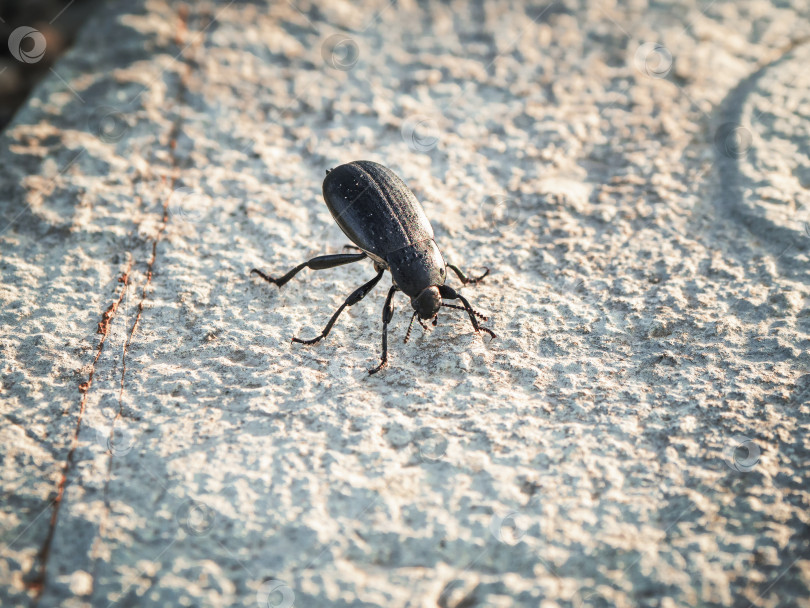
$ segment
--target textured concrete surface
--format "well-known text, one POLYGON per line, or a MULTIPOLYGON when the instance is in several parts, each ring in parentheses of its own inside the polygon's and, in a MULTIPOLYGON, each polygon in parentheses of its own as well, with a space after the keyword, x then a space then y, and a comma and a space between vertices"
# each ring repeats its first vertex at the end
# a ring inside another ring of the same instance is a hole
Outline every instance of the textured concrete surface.
POLYGON ((810 371, 809 193, 810 181, 809 13, 807 1, 476 3, 399 2, 175 3, 156 0, 103 7, 0 138, 1 301, 0 602, 3 606, 382 606, 398 607, 605 606, 810 606, 810 371), (398 298, 391 333, 391 368, 371 378, 366 372, 380 357, 380 313, 389 279, 343 315, 328 339, 312 347, 289 343, 292 336, 313 337, 352 289, 374 276, 370 263, 302 274, 281 291, 247 274, 254 265, 275 275, 316 254, 339 251, 346 242, 319 196, 325 169, 356 158, 383 162, 403 177, 423 203, 447 259, 472 271, 489 265, 493 275, 465 295, 489 315, 496 341, 475 334, 458 311, 442 312, 437 327, 402 344, 410 305, 398 298))

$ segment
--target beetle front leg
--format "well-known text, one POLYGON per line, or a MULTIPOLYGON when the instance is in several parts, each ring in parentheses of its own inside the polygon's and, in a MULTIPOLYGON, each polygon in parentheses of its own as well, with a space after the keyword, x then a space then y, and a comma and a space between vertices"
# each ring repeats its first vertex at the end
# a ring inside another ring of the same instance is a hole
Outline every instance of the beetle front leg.
POLYGON ((473 285, 479 282, 489 274, 490 270, 488 267, 485 267, 485 272, 477 278, 470 278, 464 273, 456 266, 452 264, 446 264, 447 268, 453 271, 464 285, 473 285))
POLYGON ((467 313, 476 332, 481 331, 486 331, 493 339, 497 336, 489 329, 479 325, 476 317, 476 313, 468 301, 460 294, 453 289, 445 285, 439 286, 439 291, 442 298, 449 299, 457 299, 461 301, 467 313))
POLYGON ((393 316, 393 297, 398 288, 394 286, 392 286, 389 291, 384 305, 382 317, 383 323, 382 346, 382 354, 381 363, 375 368, 368 370, 368 374, 374 374, 378 372, 382 369, 387 366, 388 358, 387 333, 388 326, 393 316))
POLYGON ((268 282, 276 285, 280 288, 296 275, 299 272, 305 268, 309 268, 315 270, 327 269, 354 262, 367 258, 367 253, 360 253, 358 254, 338 254, 319 256, 305 262, 297 266, 281 277, 276 279, 255 268, 250 271, 250 274, 255 273, 268 282))
POLYGON ((355 304, 364 298, 379 281, 385 270, 379 270, 378 274, 368 282, 355 290, 338 309, 332 317, 321 334, 315 338, 308 340, 304 340, 294 337, 292 338, 292 342, 295 342, 309 345, 314 344, 327 336, 331 330, 337 319, 344 309, 355 304))

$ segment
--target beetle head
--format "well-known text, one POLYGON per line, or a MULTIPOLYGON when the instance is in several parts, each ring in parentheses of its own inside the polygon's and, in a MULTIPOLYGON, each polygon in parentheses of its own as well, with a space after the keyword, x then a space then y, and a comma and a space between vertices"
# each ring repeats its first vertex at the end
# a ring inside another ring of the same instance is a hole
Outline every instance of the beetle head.
POLYGON ((441 305, 441 298, 438 287, 434 285, 425 289, 417 296, 411 299, 412 306, 417 313, 420 319, 426 320, 434 317, 437 313, 441 305))

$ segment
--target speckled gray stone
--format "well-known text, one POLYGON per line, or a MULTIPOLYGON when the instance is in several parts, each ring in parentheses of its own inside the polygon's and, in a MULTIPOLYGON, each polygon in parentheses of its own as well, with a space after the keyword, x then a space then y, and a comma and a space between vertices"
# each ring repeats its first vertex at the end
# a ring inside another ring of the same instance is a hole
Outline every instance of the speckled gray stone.
POLYGON ((528 606, 810 606, 810 361, 807 211, 809 2, 495 2, 179 3, 143 0, 104 6, 0 138, 0 376, 2 384, 0 439, 0 605, 5 606, 296 606, 475 607, 528 606), (437 327, 402 344, 411 306, 397 298, 389 370, 368 376, 380 353, 381 310, 389 279, 342 316, 327 340, 307 348, 289 339, 316 335, 345 297, 374 274, 367 262, 323 272, 305 271, 281 290, 247 274, 254 265, 274 275, 346 243, 320 197, 324 169, 355 159, 381 161, 402 176, 423 203, 447 259, 472 272, 489 265, 492 275, 464 294, 491 317, 494 342, 476 334, 459 311, 442 312, 437 327))

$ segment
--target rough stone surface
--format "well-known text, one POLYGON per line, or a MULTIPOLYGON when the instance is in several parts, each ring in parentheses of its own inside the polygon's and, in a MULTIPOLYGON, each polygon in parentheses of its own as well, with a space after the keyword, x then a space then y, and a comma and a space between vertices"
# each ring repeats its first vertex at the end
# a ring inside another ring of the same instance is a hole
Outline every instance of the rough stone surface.
POLYGON ((807 211, 810 126, 807 1, 498 3, 486 2, 173 3, 156 0, 105 6, 0 139, 1 301, 0 602, 3 606, 376 606, 397 607, 602 606, 810 606, 810 354, 807 211), (324 169, 356 158, 383 162, 403 177, 423 203, 447 259, 473 271, 489 265, 492 277, 464 293, 485 313, 498 339, 484 340, 458 311, 442 312, 437 327, 402 344, 411 306, 400 297, 391 329, 391 368, 373 377, 365 372, 380 356, 380 312, 388 280, 342 316, 327 340, 310 347, 290 343, 291 336, 314 336, 351 290, 373 276, 369 263, 302 274, 281 290, 247 274, 254 265, 275 275, 316 254, 339 251, 346 242, 320 198, 324 169))

